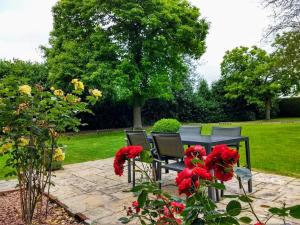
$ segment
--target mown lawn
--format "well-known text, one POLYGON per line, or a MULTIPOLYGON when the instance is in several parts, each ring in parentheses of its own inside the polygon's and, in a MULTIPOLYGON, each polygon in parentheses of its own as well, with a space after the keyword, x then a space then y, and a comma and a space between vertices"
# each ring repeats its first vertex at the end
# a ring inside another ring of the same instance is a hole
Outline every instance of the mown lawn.
MULTIPOLYGON (((285 175, 300 177, 300 121, 294 122, 298 119, 290 120, 281 119, 266 123, 262 121, 239 123, 234 123, 223 125, 221 126, 242 126, 242 134, 250 137, 251 157, 252 167, 259 171, 263 171, 285 175)), ((66 157, 65 163, 68 164, 100 159, 112 157, 116 151, 125 144, 123 131, 116 131, 112 132, 79 134, 64 137, 59 140, 67 146, 66 157)), ((0 179, 4 179, 4 174, 8 171, 7 168, 3 168, 4 162, 4 158, 0 158, 0 179)), ((203 124, 203 134, 209 134, 211 127, 215 124, 203 124)), ((244 159, 244 152, 242 147, 241 152, 241 158, 244 159)))

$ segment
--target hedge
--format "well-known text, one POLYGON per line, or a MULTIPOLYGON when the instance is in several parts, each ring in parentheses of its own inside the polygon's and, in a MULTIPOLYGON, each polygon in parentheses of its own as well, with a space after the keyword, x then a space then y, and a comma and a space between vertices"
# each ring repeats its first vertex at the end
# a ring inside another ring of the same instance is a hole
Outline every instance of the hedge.
POLYGON ((283 98, 279 100, 279 115, 282 117, 300 117, 300 97, 292 97, 290 98, 283 98))

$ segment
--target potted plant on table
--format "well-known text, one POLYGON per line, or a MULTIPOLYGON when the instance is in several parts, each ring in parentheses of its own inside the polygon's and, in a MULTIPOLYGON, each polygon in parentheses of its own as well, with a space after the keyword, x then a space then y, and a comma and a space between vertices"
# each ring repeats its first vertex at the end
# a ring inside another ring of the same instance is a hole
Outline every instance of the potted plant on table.
POLYGON ((180 122, 178 120, 169 118, 164 118, 159 120, 153 125, 152 132, 159 132, 174 133, 178 132, 181 126, 180 122))

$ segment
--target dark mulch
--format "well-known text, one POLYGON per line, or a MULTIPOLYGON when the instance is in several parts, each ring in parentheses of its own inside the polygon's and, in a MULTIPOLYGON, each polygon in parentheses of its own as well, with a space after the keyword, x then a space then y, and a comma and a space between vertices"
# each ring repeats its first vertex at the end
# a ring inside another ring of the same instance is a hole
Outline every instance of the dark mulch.
MULTIPOLYGON (((20 196, 18 190, 13 192, 0 192, 0 225, 24 225, 21 218, 20 201, 20 196)), ((42 210, 42 215, 35 213, 34 220, 33 224, 44 225, 83 225, 84 223, 73 217, 69 215, 67 211, 63 208, 51 200, 49 203, 49 207, 48 216, 45 220, 45 209, 42 210)), ((46 195, 43 201, 43 208, 45 208, 46 202, 46 195)))

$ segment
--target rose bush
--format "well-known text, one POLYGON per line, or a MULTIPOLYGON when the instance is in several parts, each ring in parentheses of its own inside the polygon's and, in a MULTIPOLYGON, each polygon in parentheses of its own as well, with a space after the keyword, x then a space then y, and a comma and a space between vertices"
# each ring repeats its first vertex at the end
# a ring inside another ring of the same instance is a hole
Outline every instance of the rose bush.
MULTIPOLYGON (((184 224, 189 225, 220 224, 224 225, 249 224, 254 220, 254 225, 264 225, 268 223, 269 219, 275 215, 283 219, 283 224, 285 224, 285 217, 290 216, 294 218, 300 219, 300 206, 285 207, 285 203, 281 208, 269 208, 269 217, 263 221, 256 213, 252 205, 252 199, 246 192, 242 185, 243 195, 229 196, 233 198, 227 205, 224 210, 219 210, 215 202, 210 199, 207 194, 207 188, 214 188, 218 190, 225 190, 225 186, 220 182, 225 182, 230 180, 235 176, 240 179, 245 180, 251 179, 251 172, 244 168, 234 167, 240 157, 238 152, 225 145, 218 145, 214 147, 211 153, 207 155, 203 146, 190 146, 185 152, 185 157, 184 161, 186 168, 177 174, 175 181, 178 188, 178 194, 186 198, 173 197, 159 188, 156 180, 148 175, 148 171, 143 170, 147 167, 136 165, 140 172, 147 174, 148 180, 142 182, 134 187, 132 191, 137 197, 137 201, 133 201, 132 206, 127 207, 127 217, 120 218, 120 221, 125 224, 136 218, 143 224, 174 225, 184 224), (247 215, 239 215, 245 211, 247 215), (252 217, 246 216, 251 213, 252 217)), ((129 146, 120 149, 116 154, 114 164, 116 175, 123 175, 124 162, 129 159, 139 156, 142 162, 145 154, 141 147, 135 146, 129 146)))
MULTIPOLYGON (((60 133, 69 130, 73 130, 77 131, 81 121, 75 116, 81 112, 91 112, 88 108, 89 103, 95 103, 100 97, 99 92, 93 95, 87 96, 87 101, 82 101, 79 95, 83 94, 84 90, 84 86, 82 82, 78 80, 72 82, 74 86, 73 93, 65 93, 63 90, 53 87, 49 90, 38 84, 32 86, 28 85, 26 80, 8 76, 0 80, 0 127, 2 127, 2 133, 0 137, 0 156, 7 155, 6 166, 15 169, 6 176, 16 175, 18 179, 18 186, 20 191, 22 215, 25 224, 31 224, 34 212, 38 203, 42 203, 43 194, 46 189, 49 193, 51 182, 52 166, 53 162, 59 162, 63 161, 65 157, 63 149, 58 146, 57 141, 60 133)), ((41 209, 36 211, 41 212, 41 209)))

